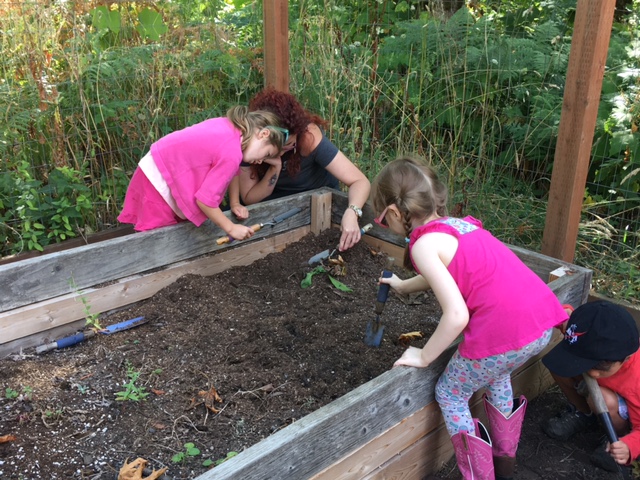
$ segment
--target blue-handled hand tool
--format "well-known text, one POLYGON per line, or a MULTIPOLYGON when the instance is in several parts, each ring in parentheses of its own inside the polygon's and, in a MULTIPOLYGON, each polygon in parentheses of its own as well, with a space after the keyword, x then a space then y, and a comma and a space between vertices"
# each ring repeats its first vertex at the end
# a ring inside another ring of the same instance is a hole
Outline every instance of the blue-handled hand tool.
MULTIPOLYGON (((388 296, 390 285, 382 282, 379 286, 375 306, 375 310, 376 316, 375 320, 368 323, 366 328, 364 341, 367 346, 379 347, 384 333, 384 325, 381 324, 380 317, 384 309, 388 296)), ((382 278, 389 278, 393 275, 392 271, 385 269, 382 274, 382 278)), ((389 269, 393 263, 393 258, 390 257, 387 261, 389 269)))
POLYGON ((144 316, 136 318, 111 325, 100 330, 90 329, 58 340, 47 344, 36 347, 36 353, 41 354, 52 350, 64 348, 75 345, 95 336, 98 333, 107 335, 132 328, 147 322, 144 316))

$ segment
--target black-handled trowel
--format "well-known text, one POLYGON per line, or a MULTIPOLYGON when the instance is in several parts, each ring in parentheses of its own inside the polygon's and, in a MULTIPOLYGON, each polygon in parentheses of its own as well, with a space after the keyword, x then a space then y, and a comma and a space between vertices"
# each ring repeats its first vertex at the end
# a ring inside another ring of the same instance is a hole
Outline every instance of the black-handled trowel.
MULTIPOLYGON (((384 326, 379 319, 384 309, 388 296, 390 285, 382 282, 379 286, 375 306, 375 310, 376 316, 375 320, 368 323, 366 328, 364 341, 366 345, 374 347, 379 347, 384 333, 384 326)), ((382 278, 390 278, 393 274, 390 270, 385 269, 382 274, 382 278)), ((393 258, 389 257, 387 261, 389 269, 393 263, 393 258)))

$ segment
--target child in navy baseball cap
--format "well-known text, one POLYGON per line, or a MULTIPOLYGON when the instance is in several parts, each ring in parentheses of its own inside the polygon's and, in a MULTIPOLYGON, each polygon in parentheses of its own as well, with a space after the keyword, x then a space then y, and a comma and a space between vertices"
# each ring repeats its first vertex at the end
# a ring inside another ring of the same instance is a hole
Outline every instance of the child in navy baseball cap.
POLYGON ((599 448, 591 457, 593 463, 606 470, 618 471, 618 465, 628 465, 640 455, 640 356, 637 352, 640 346, 638 327, 632 316, 622 307, 607 301, 597 301, 582 305, 573 312, 567 323, 563 340, 546 355, 542 360, 569 401, 569 410, 547 421, 542 427, 546 434, 552 438, 565 440, 597 423, 581 375, 585 373, 597 380, 608 408, 614 428, 619 436, 619 441, 599 448))

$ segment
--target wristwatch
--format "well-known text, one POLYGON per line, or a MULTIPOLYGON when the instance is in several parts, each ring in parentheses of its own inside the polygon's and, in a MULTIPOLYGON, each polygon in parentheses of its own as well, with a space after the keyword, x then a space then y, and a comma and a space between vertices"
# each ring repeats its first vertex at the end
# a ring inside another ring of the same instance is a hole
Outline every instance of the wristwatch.
POLYGON ((361 218, 363 213, 361 208, 358 207, 358 206, 351 204, 348 208, 353 210, 356 214, 358 218, 361 218))

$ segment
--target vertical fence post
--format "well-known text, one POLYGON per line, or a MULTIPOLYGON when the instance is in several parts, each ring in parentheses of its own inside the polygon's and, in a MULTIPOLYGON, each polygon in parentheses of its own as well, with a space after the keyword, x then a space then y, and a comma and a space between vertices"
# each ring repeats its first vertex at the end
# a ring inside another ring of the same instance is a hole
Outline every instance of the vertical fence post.
POLYGON ((557 143, 555 153, 547 211, 542 243, 542 253, 569 262, 573 262, 584 193, 589 166, 594 133, 616 1, 612 0, 578 0, 575 19, 557 143))
POLYGON ((264 57, 265 67, 265 86, 272 86, 278 90, 287 92, 289 91, 289 56, 288 33, 288 0, 263 0, 264 57))

